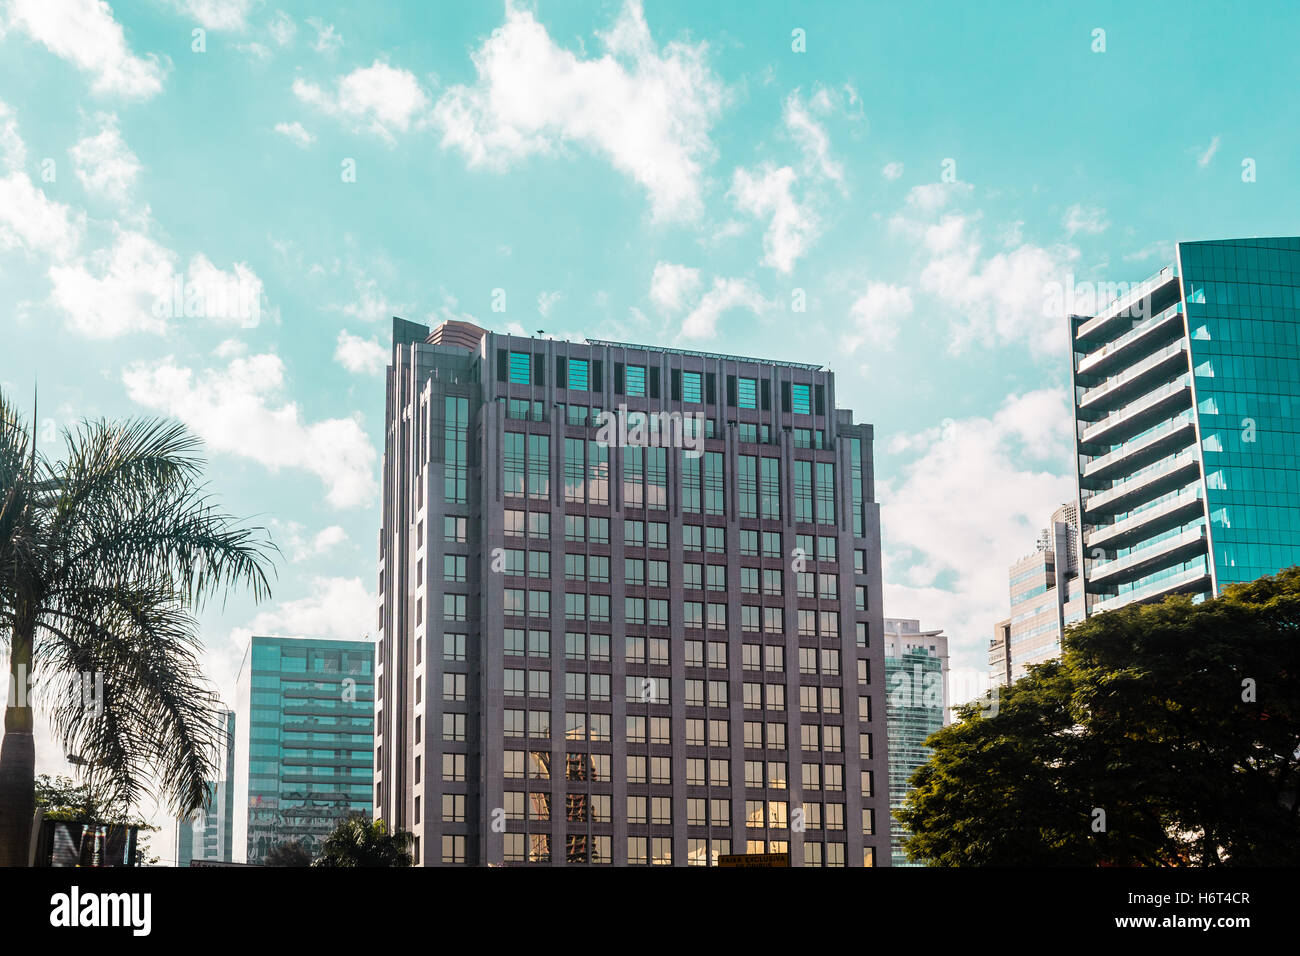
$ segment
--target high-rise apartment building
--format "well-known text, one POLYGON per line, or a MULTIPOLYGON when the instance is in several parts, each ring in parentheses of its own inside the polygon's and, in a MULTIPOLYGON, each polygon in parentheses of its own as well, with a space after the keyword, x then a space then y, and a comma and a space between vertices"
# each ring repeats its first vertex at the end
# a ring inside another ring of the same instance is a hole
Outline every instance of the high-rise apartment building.
POLYGON ((235 727, 232 860, 239 863, 261 863, 268 851, 279 843, 300 842, 311 851, 346 816, 357 813, 369 816, 371 810, 374 734, 374 645, 368 641, 253 636, 238 675, 235 727))
MULTIPOLYGON (((910 779, 914 771, 929 759, 930 751, 923 742, 950 721, 948 638, 941 629, 922 630, 918 620, 885 618, 884 623, 886 702, 886 723, 888 732, 890 811, 900 809, 910 788, 910 779)), ((913 866, 900 847, 905 831, 891 815, 888 822, 893 866, 913 866)))
POLYGON ((216 764, 217 778, 207 782, 207 798, 204 808, 188 819, 177 819, 176 866, 187 867, 194 859, 229 862, 233 859, 232 839, 234 796, 235 711, 223 709, 218 712, 219 740, 216 764))
POLYGON ((793 865, 888 865, 878 506, 873 498, 872 429, 836 407, 834 375, 816 366, 590 340, 583 344, 489 333, 465 322, 447 322, 433 330, 398 319, 387 383, 387 426, 379 578, 375 815, 415 833, 421 865, 584 864, 707 865, 730 853, 789 853, 793 865))
POLYGON ((1082 583, 1079 577, 1077 506, 1067 503, 1056 509, 1047 528, 1040 533, 1035 550, 1009 567, 1010 617, 995 624, 989 650, 990 680, 994 686, 1007 684, 1024 675, 1028 666, 1059 657, 1064 629, 1084 616, 1082 583))
POLYGON ((1117 298, 1094 315, 1070 317, 1084 588, 1088 614, 1175 593, 1216 596, 1226 584, 1250 580, 1300 562, 1300 240, 1294 237, 1177 243, 1175 263, 1117 298))

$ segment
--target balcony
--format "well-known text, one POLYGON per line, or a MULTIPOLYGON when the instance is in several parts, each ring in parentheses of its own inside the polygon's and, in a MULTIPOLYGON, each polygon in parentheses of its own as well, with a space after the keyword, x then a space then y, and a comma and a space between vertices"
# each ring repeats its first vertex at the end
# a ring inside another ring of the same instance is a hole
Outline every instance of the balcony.
POLYGON ((1131 603, 1142 603, 1158 599, 1173 593, 1208 591, 1211 586, 1211 579, 1207 567, 1190 569, 1180 574, 1154 583, 1145 588, 1108 598, 1095 604, 1092 609, 1092 613, 1113 610, 1131 603))
POLYGON ((1181 335, 1183 330, 1182 306, 1179 302, 1119 337, 1078 360, 1077 372, 1082 375, 1102 373, 1106 368, 1120 365, 1130 354, 1148 346, 1151 342, 1165 336, 1181 335))
POLYGON ((1132 472, 1150 462, 1191 446, 1195 437, 1195 425, 1190 409, 1160 426, 1129 441, 1112 451, 1089 460, 1082 469, 1081 477, 1088 480, 1104 480, 1126 472, 1132 472))
POLYGON ((1087 409, 1103 402, 1111 403, 1125 401, 1145 390, 1144 384, 1160 378, 1167 379, 1177 371, 1189 371, 1186 340, 1180 339, 1159 349, 1123 371, 1086 390, 1079 402, 1079 409, 1087 409))
POLYGON ((1202 525, 1162 540, 1117 559, 1095 563, 1088 575, 1089 582, 1097 585, 1141 577, 1170 564, 1181 563, 1197 553, 1205 553, 1206 528, 1202 525))
POLYGON ((1085 444, 1110 443, 1126 434, 1135 434, 1180 410, 1191 406, 1191 380, 1189 372, 1160 387, 1093 423, 1083 422, 1081 441, 1085 444))
POLYGON ((1194 446, 1129 480, 1116 485, 1110 489, 1090 495, 1083 502, 1085 514, 1112 514, 1129 510, 1133 505, 1156 496, 1161 485, 1171 487, 1186 483, 1199 475, 1199 457, 1194 446))
MULTIPOLYGON (((1076 340, 1092 339, 1113 322, 1131 320, 1130 310, 1149 294, 1153 301, 1163 301, 1179 295, 1179 283, 1171 268, 1165 267, 1157 274, 1148 278, 1111 302, 1094 317, 1080 325, 1076 333, 1076 340)), ((1162 304, 1161 309, 1168 307, 1162 304)))
POLYGON ((1100 526, 1084 533, 1085 548, 1090 549, 1096 547, 1111 549, 1127 546, 1138 540, 1156 533, 1165 525, 1183 524, 1198 514, 1204 514, 1204 506, 1200 483, 1153 507, 1111 524, 1100 526))

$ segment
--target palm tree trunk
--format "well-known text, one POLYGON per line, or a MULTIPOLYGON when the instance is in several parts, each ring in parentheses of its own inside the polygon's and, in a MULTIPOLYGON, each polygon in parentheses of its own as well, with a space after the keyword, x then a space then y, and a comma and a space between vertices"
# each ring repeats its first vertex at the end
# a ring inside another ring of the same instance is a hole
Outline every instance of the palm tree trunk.
POLYGON ((30 633, 21 636, 15 629, 11 645, 9 694, 14 698, 5 711, 3 742, 0 746, 0 866, 26 866, 28 862, 31 832, 35 807, 35 767, 33 725, 33 711, 27 698, 28 676, 31 672, 32 642, 30 633))

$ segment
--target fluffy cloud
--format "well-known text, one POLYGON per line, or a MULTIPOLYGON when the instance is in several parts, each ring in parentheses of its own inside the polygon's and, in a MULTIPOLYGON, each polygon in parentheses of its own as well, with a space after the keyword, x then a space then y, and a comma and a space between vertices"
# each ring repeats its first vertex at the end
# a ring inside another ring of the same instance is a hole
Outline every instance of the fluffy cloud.
POLYGON ((882 175, 886 180, 893 181, 899 179, 903 175, 904 169, 903 163, 899 162, 890 162, 882 170, 882 175))
POLYGON ((959 352, 976 342, 985 346, 1026 345, 1036 354, 1060 354, 1065 345, 1065 325, 1062 316, 1049 314, 1045 306, 1050 289, 1062 282, 1067 269, 1079 256, 1078 250, 1065 244, 1046 248, 1022 241, 1015 235, 1009 248, 986 256, 977 226, 979 213, 969 214, 947 208, 972 192, 969 183, 933 183, 914 187, 908 195, 904 211, 890 221, 891 229, 915 241, 926 260, 918 282, 921 289, 937 298, 951 313, 950 351, 959 352))
POLYGON ((296 34, 297 27, 292 17, 281 10, 277 10, 267 28, 268 32, 277 46, 283 47, 292 42, 296 34))
POLYGON ((0 249, 21 248, 30 253, 42 253, 61 258, 71 255, 79 244, 84 226, 84 216, 74 212, 66 205, 49 199, 42 190, 37 188, 25 173, 15 170, 0 177, 0 249))
POLYGON ((303 127, 299 121, 277 123, 274 130, 302 148, 306 148, 315 142, 315 136, 303 127))
POLYGON ((321 53, 332 54, 342 47, 344 41, 341 35, 337 33, 333 24, 327 24, 319 17, 308 17, 306 22, 316 31, 316 37, 313 43, 313 49, 321 53))
POLYGON ((888 444, 890 453, 913 456, 893 471, 896 477, 879 483, 885 562, 885 607, 887 616, 921 617, 925 626, 945 628, 956 640, 955 657, 986 672, 987 644, 994 623, 1007 615, 1007 566, 1033 549, 1035 538, 1057 505, 1073 498, 1073 483, 1068 471, 1072 414, 1064 389, 1050 389, 1009 396, 993 416, 951 421, 920 434, 895 436, 888 444), (979 489, 979 508, 955 505, 970 498, 972 488, 979 489))
POLYGON ((375 619, 376 595, 367 589, 360 578, 314 577, 311 583, 311 593, 308 597, 278 602, 274 609, 259 612, 250 623, 250 633, 259 635, 301 637, 320 637, 359 640, 372 632, 375 619))
POLYGON ((203 27, 211 30, 240 32, 247 28, 247 17, 258 0, 178 0, 177 4, 184 13, 192 17, 203 27))
POLYGON ((854 326, 844 337, 844 346, 851 353, 865 342, 881 349, 892 349, 897 336, 901 320, 913 312, 913 303, 910 288, 879 281, 868 282, 866 290, 855 300, 849 312, 854 326))
POLYGON ((508 2, 505 21, 472 55, 478 78, 474 84, 453 86, 437 101, 433 120, 442 131, 442 147, 461 149, 470 165, 502 170, 518 159, 559 149, 565 142, 584 145, 648 191, 655 220, 693 219, 702 209, 702 166, 714 153, 709 134, 724 100, 724 86, 706 64, 707 45, 673 41, 659 50, 653 41, 639 0, 629 0, 610 32, 600 35, 606 54, 585 60, 558 46, 529 10, 508 2))
POLYGON ((298 98, 330 115, 341 117, 371 131, 389 143, 395 142, 394 132, 406 132, 428 109, 429 101, 414 74, 376 59, 371 66, 357 69, 338 80, 336 92, 330 93, 319 86, 299 78, 294 81, 292 88, 298 98))
POLYGON ((186 423, 213 451, 256 462, 274 472, 285 468, 316 474, 326 489, 326 499, 335 509, 373 505, 377 490, 375 475, 376 453, 356 417, 307 422, 297 404, 282 397, 285 386, 285 369, 282 360, 273 353, 234 357, 226 367, 199 371, 177 365, 172 359, 132 365, 122 375, 131 400, 186 423))
POLYGON ((652 300, 663 309, 674 312, 680 311, 700 286, 700 269, 660 261, 655 266, 651 281, 650 295, 652 300))
POLYGON ((764 254, 763 264, 786 274, 791 272, 796 261, 805 254, 817 235, 819 227, 817 217, 810 207, 797 201, 792 192, 798 176, 790 166, 778 168, 767 162, 753 171, 738 167, 734 175, 730 195, 738 209, 760 219, 771 217, 763 239, 764 254))
POLYGON ((349 372, 363 374, 376 374, 384 370, 388 363, 390 355, 390 349, 376 339, 366 339, 352 335, 345 329, 339 332, 334 358, 349 372))
POLYGON ((125 205, 141 169, 139 160, 122 138, 115 115, 102 118, 102 129, 96 134, 83 138, 69 150, 77 177, 89 193, 105 198, 118 205, 125 205))
MULTIPOLYGON (((784 121, 788 130, 805 154, 805 161, 809 168, 829 180, 842 184, 844 176, 843 166, 831 156, 830 138, 824 126, 815 119, 803 105, 796 91, 787 98, 784 109, 784 121)), ((814 105, 821 101, 814 98, 814 105)), ((818 95, 826 93, 823 89, 818 95)))
POLYGON ((283 523, 271 520, 273 537, 279 547, 296 563, 327 554, 348 539, 347 533, 341 526, 331 525, 311 536, 305 535, 303 526, 296 522, 283 523))
POLYGON ((1082 232, 1088 234, 1101 234, 1109 225, 1105 218, 1105 211, 1098 207, 1073 204, 1066 212, 1063 218, 1063 226, 1070 237, 1082 232))
POLYGON ((263 292, 262 280, 244 263, 236 263, 229 272, 218 268, 201 252, 192 257, 185 272, 179 271, 177 254, 142 232, 115 227, 112 245, 50 267, 51 302, 65 312, 70 327, 89 338, 110 338, 133 332, 163 333, 173 320, 191 318, 250 327, 259 322, 263 292))
POLYGON ((683 322, 681 336, 688 339, 706 339, 715 336, 717 323, 721 315, 733 309, 742 308, 760 315, 773 306, 765 300, 754 283, 744 279, 716 277, 712 286, 701 298, 683 322))
POLYGON ((92 88, 98 94, 120 96, 132 99, 145 99, 161 91, 164 71, 156 55, 138 58, 129 49, 122 26, 114 19, 111 7, 103 0, 11 0, 9 7, 9 25, 21 30, 55 54, 95 77, 92 88))
POLYGON ((543 318, 548 318, 555 305, 564 298, 563 292, 558 290, 540 292, 538 299, 538 311, 543 318))

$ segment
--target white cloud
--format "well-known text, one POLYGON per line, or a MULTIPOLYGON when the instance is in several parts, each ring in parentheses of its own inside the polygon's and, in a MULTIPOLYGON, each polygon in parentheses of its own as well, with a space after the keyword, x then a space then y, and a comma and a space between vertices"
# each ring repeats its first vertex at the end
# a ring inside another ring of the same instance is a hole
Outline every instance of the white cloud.
POLYGON ((284 468, 315 474, 326 488, 326 500, 335 508, 365 507, 374 504, 377 491, 375 472, 376 453, 356 417, 329 419, 308 423, 297 403, 281 398, 286 384, 284 362, 273 353, 234 357, 225 368, 198 371, 177 365, 172 359, 132 365, 122 375, 131 400, 186 423, 214 452, 251 460, 274 472, 284 468))
POLYGON ((442 147, 461 149, 470 165, 501 170, 530 155, 555 151, 568 143, 582 144, 647 189, 655 220, 692 219, 702 210, 702 166, 714 154, 709 132, 724 100, 724 86, 706 64, 707 45, 674 41, 659 49, 653 41, 639 0, 628 0, 611 31, 599 36, 607 53, 599 58, 581 58, 558 46, 530 11, 508 1, 505 21, 472 56, 477 73, 476 84, 452 86, 437 102, 433 120, 443 132, 442 147))
POLYGON ((358 578, 328 577, 314 577, 311 582, 311 595, 304 598, 278 602, 274 608, 257 613, 249 624, 250 633, 267 636, 318 637, 359 640, 372 632, 375 618, 376 597, 358 578))
POLYGON ((1170 240, 1158 240, 1123 256, 1124 261, 1143 261, 1154 258, 1162 262, 1172 262, 1174 258, 1174 242, 1170 240))
POLYGON ((1063 388, 1009 396, 991 418, 977 417, 954 421, 916 435, 897 436, 889 444, 891 453, 918 452, 911 461, 893 471, 897 477, 879 484, 885 557, 885 615, 922 618, 925 626, 945 628, 961 644, 954 650, 968 663, 987 670, 987 644, 994 623, 1008 615, 1007 567, 1032 549, 1038 532, 1059 504, 1073 497, 1072 479, 1061 466, 1070 462, 1072 413, 1063 388), (981 488, 979 508, 953 507, 969 495, 969 488, 981 488))
POLYGON ((701 281, 699 269, 661 261, 656 264, 652 275, 650 291, 651 300, 667 311, 677 312, 683 308, 699 287, 701 281))
POLYGON ((764 253, 763 263, 782 273, 790 274, 796 261, 805 254, 817 235, 819 226, 817 218, 812 209, 794 199, 793 188, 798 176, 790 166, 778 168, 767 162, 752 172, 743 168, 736 168, 730 194, 737 208, 758 218, 771 217, 763 239, 764 253))
POLYGON ((331 525, 309 537, 305 535, 303 526, 297 522, 280 522, 273 519, 271 523, 273 538, 282 551, 295 563, 326 555, 349 538, 342 526, 331 525))
MULTIPOLYGON (((810 170, 815 171, 827 179, 839 183, 843 183, 844 173, 842 165, 831 156, 830 138, 824 126, 817 121, 802 104, 796 91, 787 98, 784 109, 784 121, 790 133, 805 154, 805 161, 810 170)), ((828 92, 824 89, 819 92, 819 96, 828 92)))
POLYGON ((325 24, 321 18, 315 17, 308 17, 306 21, 316 32, 316 38, 313 43, 313 49, 318 52, 330 54, 335 52, 343 46, 343 37, 336 32, 333 24, 325 24))
POLYGON ((903 163, 899 162, 890 162, 882 170, 882 175, 886 180, 893 181, 898 179, 903 175, 904 169, 903 163))
POLYGON ((198 318, 229 324, 255 324, 263 292, 262 280, 244 263, 236 263, 230 272, 219 269, 202 253, 194 254, 185 273, 177 272, 177 254, 140 232, 116 227, 112 246, 50 268, 51 302, 65 312, 70 327, 89 338, 109 338, 133 332, 162 333, 173 319, 198 318))
POLYGON ((910 288, 873 280, 851 306, 850 313, 854 326, 844 337, 844 346, 851 353, 865 342, 881 349, 892 349, 897 336, 901 320, 913 312, 913 303, 910 288))
POLYGON ((161 91, 164 71, 159 59, 151 54, 145 58, 136 57, 129 49, 122 26, 114 20, 111 7, 103 0, 11 0, 9 7, 9 25, 20 29, 33 39, 45 45, 51 52, 95 77, 92 87, 94 93, 136 99, 148 98, 161 91))
POLYGON ((966 214, 959 211, 945 211, 936 222, 934 217, 956 199, 970 194, 972 186, 964 183, 930 183, 910 189, 904 211, 890 221, 891 230, 915 240, 926 259, 919 280, 919 289, 936 297, 947 308, 951 317, 950 351, 959 352, 974 342, 985 346, 1026 345, 1036 354, 1051 355, 1065 348, 1065 319, 1047 313, 1048 290, 1061 283, 1067 269, 1079 256, 1078 250, 1065 244, 1046 248, 1022 241, 992 255, 984 255, 982 240, 976 228, 980 213, 966 214))
POLYGON ((1088 234, 1100 234, 1108 228, 1109 223, 1105 218, 1105 210, 1099 207, 1074 204, 1068 208, 1063 219, 1063 225, 1068 235, 1072 237, 1080 232, 1088 234))
POLYGON ((24 169, 27 160, 26 147, 18 128, 17 119, 11 107, 0 99, 0 167, 10 171, 19 171, 24 169))
POLYGON ((268 25, 268 32, 277 46, 283 47, 292 42, 296 34, 297 27, 292 17, 282 10, 277 10, 274 16, 268 25))
POLYGON ((315 142, 316 137, 310 132, 298 121, 277 123, 274 128, 276 132, 284 136, 297 145, 303 148, 307 148, 315 142))
POLYGON ((384 370, 388 363, 390 355, 389 348, 376 339, 366 339, 352 335, 346 329, 340 331, 334 357, 344 368, 353 373, 376 374, 384 370))
POLYGON ((683 322, 681 336, 688 339, 705 339, 715 336, 717 323, 722 314, 736 308, 745 308, 756 314, 761 314, 771 307, 753 283, 745 279, 716 277, 712 286, 703 296, 683 322))
POLYGON ((1218 149, 1220 144, 1220 135, 1214 135, 1207 149, 1198 157, 1198 167, 1206 168, 1212 160, 1218 149))
POLYGON ((538 311, 543 318, 549 318, 551 312, 555 305, 564 298, 563 292, 556 290, 541 292, 538 297, 538 311))
POLYGON ((88 192, 121 206, 127 203, 132 188, 142 168, 138 159, 121 136, 115 114, 102 117, 102 129, 97 134, 83 138, 69 150, 77 177, 88 192))
POLYGON ((38 252, 47 254, 59 259, 72 255, 80 242, 84 225, 84 215, 74 212, 65 204, 49 199, 43 191, 35 186, 25 173, 15 170, 0 178, 0 249, 20 248, 32 253, 38 252))
POLYGON ((395 141, 394 132, 406 132, 428 108, 429 101, 414 74, 376 59, 371 66, 357 69, 338 80, 336 93, 328 93, 318 85, 296 78, 291 89, 298 98, 330 115, 342 117, 368 129, 391 144, 395 141))
POLYGON ((406 304, 392 301, 382 291, 378 281, 357 271, 353 276, 356 297, 353 301, 337 308, 345 315, 366 322, 386 321, 389 317, 403 315, 410 311, 406 304))
POLYGON ((247 17, 258 0, 178 0, 178 5, 183 12, 195 18, 200 26, 210 30, 239 32, 247 29, 247 17))

